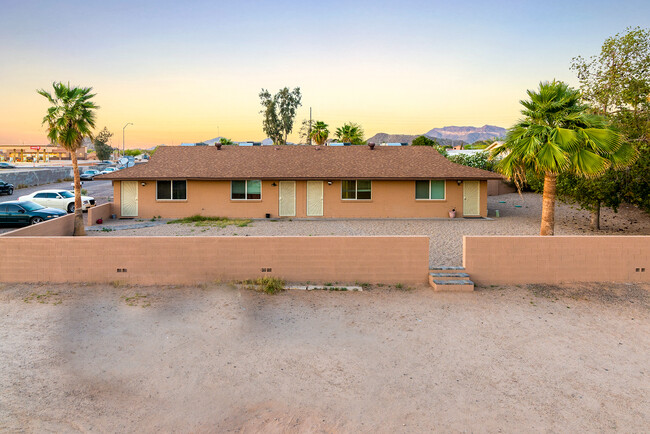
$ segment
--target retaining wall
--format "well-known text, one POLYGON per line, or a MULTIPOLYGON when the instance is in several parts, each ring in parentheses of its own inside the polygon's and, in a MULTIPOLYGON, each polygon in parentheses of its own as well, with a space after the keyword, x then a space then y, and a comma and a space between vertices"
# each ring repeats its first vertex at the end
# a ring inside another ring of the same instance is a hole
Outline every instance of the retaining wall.
POLYGON ((73 172, 71 167, 53 167, 51 168, 42 168, 6 170, 0 171, 0 179, 8 183, 12 183, 16 189, 19 185, 30 186, 35 186, 53 183, 66 178, 73 178, 73 172))
MULTIPOLYGON (((62 236, 71 236, 74 231, 74 214, 68 214, 68 215, 21 228, 1 234, 0 237, 29 237, 62 236)), ((0 255, 0 258, 7 258, 4 256, 0 255)))
POLYGON ((427 284, 429 238, 421 236, 339 237, 93 237, 5 237, 0 238, 0 281, 7 282, 109 282, 118 281, 135 284, 188 284, 213 281, 241 280, 266 276, 280 277, 288 281, 305 282, 352 282, 427 284))
POLYGON ((540 283, 553 284, 569 282, 650 282, 650 236, 465 236, 463 246, 463 263, 472 280, 479 285, 494 284, 521 284, 540 283))

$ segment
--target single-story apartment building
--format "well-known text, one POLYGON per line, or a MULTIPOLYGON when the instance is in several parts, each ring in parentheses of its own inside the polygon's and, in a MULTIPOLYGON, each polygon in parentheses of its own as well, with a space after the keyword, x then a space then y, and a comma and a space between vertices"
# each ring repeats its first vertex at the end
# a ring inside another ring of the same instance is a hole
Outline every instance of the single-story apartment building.
POLYGON ((499 174, 453 163, 430 147, 384 147, 370 146, 276 146, 254 147, 227 146, 205 147, 159 147, 149 162, 97 177, 113 181, 115 210, 120 218, 151 218, 155 216, 166 218, 179 218, 195 215, 249 218, 281 217, 364 218, 448 218, 450 210, 455 210, 457 217, 487 217, 487 179, 502 179, 499 174))

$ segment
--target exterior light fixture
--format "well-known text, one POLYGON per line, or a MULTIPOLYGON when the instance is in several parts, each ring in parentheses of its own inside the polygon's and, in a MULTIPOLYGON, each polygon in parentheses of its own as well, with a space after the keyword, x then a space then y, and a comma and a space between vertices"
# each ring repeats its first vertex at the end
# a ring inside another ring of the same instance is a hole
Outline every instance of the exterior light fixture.
POLYGON ((146 186, 146 182, 142 182, 141 185, 142 187, 146 186))
POLYGON ((463 181, 461 180, 457 180, 457 184, 460 186, 461 185, 463 181))
POLYGON ((276 187, 277 185, 274 181, 271 185, 271 186, 276 187))
POLYGON ((332 181, 328 181, 328 183, 327 181, 328 185, 332 185, 332 181))

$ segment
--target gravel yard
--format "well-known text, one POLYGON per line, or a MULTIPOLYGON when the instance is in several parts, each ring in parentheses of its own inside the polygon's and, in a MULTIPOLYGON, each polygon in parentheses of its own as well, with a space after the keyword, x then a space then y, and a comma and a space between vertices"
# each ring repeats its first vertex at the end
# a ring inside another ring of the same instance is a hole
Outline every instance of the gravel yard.
POLYGON ((371 288, 360 292, 290 291, 271 296, 220 283, 195 287, 125 287, 114 285, 13 285, 0 286, 0 432, 391 432, 646 432, 650 422, 650 287, 646 285, 599 285, 481 288, 469 294, 443 294, 424 289, 371 288))
MULTIPOLYGON (((541 213, 541 195, 526 192, 522 200, 517 193, 488 197, 489 219, 350 219, 290 220, 286 219, 272 220, 255 220, 247 227, 229 226, 225 228, 198 226, 191 224, 166 224, 164 220, 148 227, 124 230, 106 231, 126 225, 153 223, 148 221, 121 220, 107 223, 98 229, 87 234, 94 236, 267 236, 296 235, 307 236, 328 235, 425 235, 430 237, 430 265, 462 265, 462 235, 538 235, 541 213), (495 218, 495 210, 499 210, 500 218, 495 218)), ((650 216, 634 207, 624 206, 616 213, 607 208, 603 210, 601 219, 602 229, 598 234, 635 235, 650 235, 650 216)), ((595 234, 588 230, 589 213, 559 202, 556 209, 556 235, 595 234)))

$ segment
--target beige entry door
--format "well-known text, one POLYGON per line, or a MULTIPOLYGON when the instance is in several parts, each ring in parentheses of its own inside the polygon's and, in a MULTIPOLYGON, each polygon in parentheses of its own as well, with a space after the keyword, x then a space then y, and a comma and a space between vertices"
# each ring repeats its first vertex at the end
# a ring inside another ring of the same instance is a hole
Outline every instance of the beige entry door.
POLYGON ((296 185, 295 181, 279 181, 279 216, 296 216, 296 185))
POLYGON ((138 185, 137 181, 121 181, 121 217, 138 217, 138 185))
POLYGON ((480 181, 463 181, 463 216, 480 216, 480 181))
POLYGON ((323 216, 323 181, 307 181, 307 216, 323 216))

